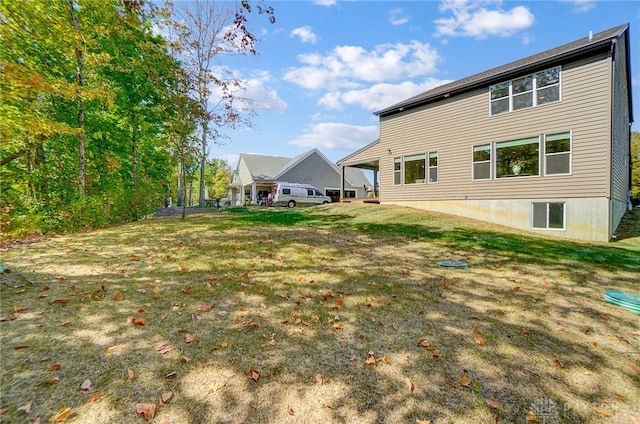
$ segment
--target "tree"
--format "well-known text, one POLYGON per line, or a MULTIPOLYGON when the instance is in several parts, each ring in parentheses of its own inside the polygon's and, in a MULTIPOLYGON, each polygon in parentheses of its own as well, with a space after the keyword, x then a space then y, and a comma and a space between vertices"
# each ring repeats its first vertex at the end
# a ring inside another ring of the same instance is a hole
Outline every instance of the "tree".
MULTIPOLYGON (((252 12, 251 2, 244 0, 240 3, 224 2, 208 2, 204 0, 197 0, 183 4, 180 9, 175 9, 174 28, 176 30, 177 42, 181 49, 177 52, 185 68, 194 82, 192 96, 199 103, 202 113, 199 117, 200 156, 200 172, 199 205, 203 207, 205 199, 205 169, 209 142, 220 143, 223 136, 219 129, 223 127, 233 128, 251 125, 251 110, 236 107, 235 89, 242 87, 243 82, 221 64, 220 59, 225 55, 255 55, 256 37, 247 29, 247 14, 252 12)), ((267 15, 271 23, 275 22, 273 8, 258 5, 258 13, 267 15)))
POLYGON ((222 159, 212 159, 208 164, 208 170, 207 181, 211 181, 212 187, 209 197, 218 200, 227 196, 229 192, 228 187, 231 181, 232 172, 226 160, 222 159))

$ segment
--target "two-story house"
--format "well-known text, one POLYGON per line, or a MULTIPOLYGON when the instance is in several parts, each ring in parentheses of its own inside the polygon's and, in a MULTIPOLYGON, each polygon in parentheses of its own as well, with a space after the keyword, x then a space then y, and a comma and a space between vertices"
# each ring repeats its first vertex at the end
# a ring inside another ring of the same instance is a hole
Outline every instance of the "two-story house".
POLYGON ((433 89, 378 111, 381 138, 338 162, 340 168, 357 167, 379 169, 379 203, 406 206, 460 215, 525 230, 583 240, 610 241, 629 204, 630 182, 630 126, 632 119, 629 42, 629 26, 622 25, 555 48, 433 89))

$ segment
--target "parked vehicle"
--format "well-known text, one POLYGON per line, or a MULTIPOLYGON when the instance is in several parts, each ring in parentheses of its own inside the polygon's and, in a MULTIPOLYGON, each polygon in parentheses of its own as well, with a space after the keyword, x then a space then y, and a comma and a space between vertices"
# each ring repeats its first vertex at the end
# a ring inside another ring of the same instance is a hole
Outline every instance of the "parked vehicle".
POLYGON ((316 188, 307 184, 279 182, 275 184, 267 202, 268 205, 278 205, 285 206, 292 208, 298 205, 313 205, 331 203, 331 198, 325 195, 316 188))

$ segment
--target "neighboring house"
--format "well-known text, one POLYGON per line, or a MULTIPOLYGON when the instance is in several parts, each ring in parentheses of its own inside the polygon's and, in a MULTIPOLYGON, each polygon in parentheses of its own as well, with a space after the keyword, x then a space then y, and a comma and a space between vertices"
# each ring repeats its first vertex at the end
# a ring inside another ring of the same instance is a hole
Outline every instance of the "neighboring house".
POLYGON ((540 53, 436 88, 376 112, 380 121, 380 139, 338 162, 343 171, 349 167, 378 168, 380 176, 379 203, 406 206, 455 214, 535 232, 583 240, 606 241, 611 239, 629 204, 630 180, 630 125, 632 121, 631 80, 628 25, 622 25, 540 53))
MULTIPOLYGON (((313 185, 334 201, 340 201, 341 175, 336 165, 331 162, 316 148, 294 158, 249 154, 241 154, 230 185, 230 199, 232 205, 243 205, 247 202, 257 204, 259 200, 267 197, 276 182, 304 183, 313 185)), ((345 197, 358 198, 366 197, 366 190, 371 184, 360 169, 351 168, 345 176, 345 197)))

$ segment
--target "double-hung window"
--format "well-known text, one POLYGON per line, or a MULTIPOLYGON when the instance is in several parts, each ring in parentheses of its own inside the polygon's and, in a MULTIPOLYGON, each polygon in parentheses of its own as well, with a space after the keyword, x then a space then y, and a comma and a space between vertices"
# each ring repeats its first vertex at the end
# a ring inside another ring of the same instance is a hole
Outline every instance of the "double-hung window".
POLYGON ((397 157, 395 158, 394 159, 394 185, 401 185, 402 183, 402 159, 401 157, 397 157))
POLYGON ((428 183, 438 183, 438 152, 428 152, 428 183))
POLYGON ((473 180, 478 180, 491 179, 491 158, 492 148, 491 144, 485 144, 473 146, 473 180))
POLYGON ((571 136, 570 132, 563 132, 561 133, 545 135, 545 175, 566 175, 571 173, 571 136))
POLYGON ((559 66, 507 81, 502 82, 490 86, 490 114, 495 115, 503 113, 536 106, 560 100, 560 79, 561 69, 559 66))

